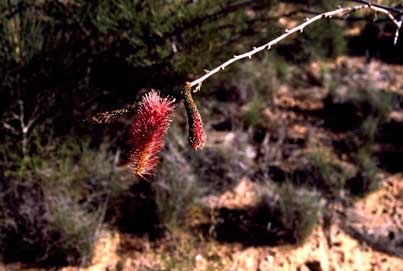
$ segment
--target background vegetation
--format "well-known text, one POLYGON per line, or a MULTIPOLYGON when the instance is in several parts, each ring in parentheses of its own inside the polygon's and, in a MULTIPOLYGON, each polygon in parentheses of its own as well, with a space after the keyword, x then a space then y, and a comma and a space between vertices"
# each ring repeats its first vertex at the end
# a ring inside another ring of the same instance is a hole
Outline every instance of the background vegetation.
MULTIPOLYGON (((371 146, 379 137, 379 127, 385 124, 389 112, 399 104, 383 92, 376 94, 364 87, 353 91, 341 101, 337 91, 337 77, 328 78, 329 72, 322 69, 322 77, 312 83, 324 86, 329 90, 323 115, 327 125, 349 132, 341 147, 348 150, 357 167, 352 173, 323 149, 304 158, 305 172, 296 170, 282 179, 262 174, 262 167, 276 167, 276 161, 287 158, 278 153, 262 148, 253 165, 240 165, 245 154, 209 149, 195 153, 187 149, 181 116, 173 127, 157 174, 148 182, 139 181, 123 170, 127 153, 126 130, 133 112, 113 123, 99 124, 89 121, 96 113, 114 110, 135 103, 148 88, 160 89, 162 94, 177 97, 184 83, 231 56, 270 39, 282 32, 285 26, 279 18, 302 20, 306 14, 291 11, 309 8, 314 11, 326 10, 336 6, 339 1, 283 1, 279 0, 243 1, 226 0, 220 1, 103 0, 97 1, 9 0, 0 2, 0 257, 5 261, 24 261, 43 264, 83 264, 90 256, 92 246, 101 227, 111 227, 135 234, 148 234, 150 238, 156 238, 179 227, 194 230, 188 219, 207 217, 198 229, 202 232, 207 229, 208 237, 220 239, 220 229, 225 223, 215 223, 213 218, 222 217, 229 219, 223 210, 207 210, 200 199, 213 191, 222 191, 236 182, 244 172, 262 181, 263 192, 258 208, 244 222, 250 231, 269 222, 275 226, 269 237, 293 243, 302 242, 320 221, 323 199, 329 201, 344 200, 344 191, 358 197, 374 190, 379 184, 377 163, 373 160, 371 146), (351 127, 336 127, 339 122, 331 117, 341 107, 350 109, 346 114, 352 116, 351 127)), ((393 37, 381 35, 388 29, 385 22, 375 22, 372 16, 358 13, 356 25, 366 30, 361 36, 348 38, 345 32, 351 21, 330 20, 314 25, 299 35, 274 49, 272 53, 264 53, 251 62, 237 65, 208 82, 197 98, 209 130, 232 131, 246 135, 255 146, 266 145, 265 136, 269 132, 279 149, 288 148, 279 126, 265 121, 262 111, 273 103, 273 93, 294 74, 304 70, 310 61, 332 59, 342 54, 349 53, 380 57, 386 61, 403 61, 402 41, 395 47, 390 47, 393 37), (371 47, 371 40, 385 39, 385 47, 371 47), (226 118, 217 124, 209 124, 217 114, 226 118)), ((294 78, 290 84, 301 85, 310 80, 294 78)))

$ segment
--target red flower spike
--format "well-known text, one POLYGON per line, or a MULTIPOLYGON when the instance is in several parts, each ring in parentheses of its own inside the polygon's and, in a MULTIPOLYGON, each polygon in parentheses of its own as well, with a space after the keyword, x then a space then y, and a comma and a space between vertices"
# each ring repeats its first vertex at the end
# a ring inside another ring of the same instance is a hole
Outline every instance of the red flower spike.
POLYGON ((133 173, 141 177, 151 174, 153 169, 158 162, 158 154, 164 145, 164 140, 175 108, 173 99, 161 98, 159 92, 152 90, 143 97, 130 129, 130 139, 131 151, 129 159, 129 167, 133 173))
POLYGON ((186 86, 183 94, 184 96, 184 103, 186 110, 188 119, 189 131, 188 141, 192 148, 196 150, 202 149, 204 147, 206 140, 206 134, 203 128, 203 124, 201 116, 193 99, 191 93, 191 88, 186 86))

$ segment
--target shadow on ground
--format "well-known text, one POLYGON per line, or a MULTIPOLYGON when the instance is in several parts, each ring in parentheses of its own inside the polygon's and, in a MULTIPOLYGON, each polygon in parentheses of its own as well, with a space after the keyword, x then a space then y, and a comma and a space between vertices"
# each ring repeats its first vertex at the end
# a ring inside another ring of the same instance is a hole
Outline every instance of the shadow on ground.
POLYGON ((164 231, 161 224, 158 214, 158 211, 155 196, 156 198, 155 192, 150 182, 142 181, 132 185, 123 196, 113 201, 107 215, 109 219, 113 218, 112 224, 116 226, 121 232, 131 234, 135 236, 146 236, 150 238, 150 240, 156 240, 163 236, 164 231))

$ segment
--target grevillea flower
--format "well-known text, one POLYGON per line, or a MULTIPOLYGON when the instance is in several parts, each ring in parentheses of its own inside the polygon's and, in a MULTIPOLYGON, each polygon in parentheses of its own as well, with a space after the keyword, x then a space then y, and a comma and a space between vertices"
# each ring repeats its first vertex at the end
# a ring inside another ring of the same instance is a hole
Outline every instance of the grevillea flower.
POLYGON ((158 162, 158 154, 164 145, 164 141, 171 119, 172 114, 175 108, 173 99, 161 98, 159 92, 152 90, 143 97, 130 129, 130 139, 131 151, 129 161, 131 171, 135 174, 142 177, 151 174, 153 169, 158 162))
POLYGON ((201 116, 193 99, 191 93, 191 88, 186 86, 183 94, 184 98, 184 104, 186 109, 188 121, 189 128, 189 132, 188 141, 193 149, 198 150, 203 148, 206 141, 206 134, 203 128, 203 124, 201 116))

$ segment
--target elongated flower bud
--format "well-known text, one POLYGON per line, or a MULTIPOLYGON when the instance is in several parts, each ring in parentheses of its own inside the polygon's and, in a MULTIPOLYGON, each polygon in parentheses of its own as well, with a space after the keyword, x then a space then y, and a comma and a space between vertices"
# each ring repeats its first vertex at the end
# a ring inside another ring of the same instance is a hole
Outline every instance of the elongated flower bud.
POLYGON ((161 98, 159 92, 152 90, 143 97, 130 129, 130 137, 131 151, 129 161, 131 171, 135 174, 142 177, 151 174, 153 169, 158 162, 158 154, 164 145, 164 141, 171 119, 172 114, 174 111, 174 99, 161 98))
POLYGON ((185 87, 184 94, 183 92, 184 104, 186 109, 188 121, 189 130, 188 141, 193 149, 198 150, 203 148, 206 141, 206 136, 205 132, 203 128, 203 124, 201 116, 193 99, 191 93, 191 88, 185 87))

